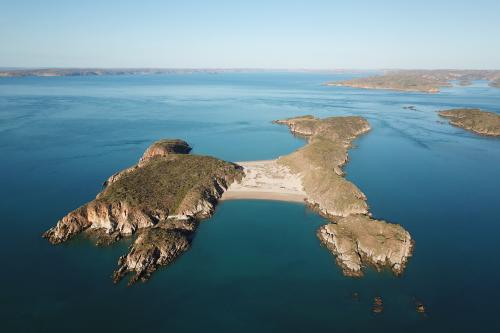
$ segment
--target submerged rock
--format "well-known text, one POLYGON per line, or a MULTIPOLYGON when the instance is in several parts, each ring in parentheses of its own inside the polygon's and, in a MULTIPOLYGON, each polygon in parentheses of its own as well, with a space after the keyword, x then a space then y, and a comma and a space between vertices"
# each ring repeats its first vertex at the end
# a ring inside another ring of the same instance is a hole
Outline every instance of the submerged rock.
POLYGON ((417 110, 416 106, 411 105, 409 106, 404 106, 403 109, 405 109, 413 111, 417 111, 417 110))
POLYGON ((424 307, 423 303, 419 303, 421 302, 417 303, 416 307, 416 311, 419 313, 424 314, 426 312, 425 305, 424 307))
POLYGON ((383 306, 383 301, 381 297, 379 296, 378 296, 374 298, 374 302, 372 308, 372 312, 378 314, 382 313, 384 309, 383 306))
POLYGON ((440 111, 439 114, 442 117, 448 118, 450 124, 481 135, 492 136, 500 136, 500 115, 492 112, 488 112, 477 109, 451 109, 449 110, 440 111))

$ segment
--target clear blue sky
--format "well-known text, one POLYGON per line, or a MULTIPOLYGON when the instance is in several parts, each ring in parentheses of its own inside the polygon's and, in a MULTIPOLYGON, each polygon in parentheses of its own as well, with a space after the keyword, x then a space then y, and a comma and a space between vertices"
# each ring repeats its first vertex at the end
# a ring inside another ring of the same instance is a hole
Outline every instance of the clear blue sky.
POLYGON ((92 0, 0 0, 0 67, 174 67, 335 68, 483 68, 500 69, 500 0, 494 0, 415 0, 411 1, 315 0, 302 1, 286 0, 206 0, 122 1, 92 0))

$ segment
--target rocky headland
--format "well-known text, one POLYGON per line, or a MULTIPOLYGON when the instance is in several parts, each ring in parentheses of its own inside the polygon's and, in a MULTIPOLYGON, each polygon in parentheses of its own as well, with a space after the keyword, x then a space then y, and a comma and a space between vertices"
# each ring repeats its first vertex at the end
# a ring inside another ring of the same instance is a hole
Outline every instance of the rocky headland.
POLYGON ((313 208, 331 220, 329 224, 322 226, 317 233, 319 240, 337 257, 337 262, 342 268, 345 275, 358 277, 363 275, 363 266, 370 265, 377 269, 390 268, 396 276, 403 272, 411 255, 414 243, 409 233, 399 225, 372 219, 363 192, 352 183, 344 178, 342 168, 348 160, 348 150, 354 139, 370 130, 369 123, 363 118, 354 116, 319 119, 309 116, 279 120, 275 123, 287 125, 293 133, 308 138, 308 144, 289 155, 278 158, 278 163, 288 167, 292 172, 301 178, 306 197, 306 202, 313 208))
POLYGON ((161 140, 149 147, 141 158, 138 164, 114 175, 104 184, 104 188, 95 199, 71 212, 59 221, 43 235, 53 244, 61 243, 84 231, 97 235, 100 244, 109 244, 125 236, 138 235, 128 254, 119 259, 119 267, 114 275, 114 280, 118 281, 128 272, 136 273, 130 282, 147 279, 158 266, 167 264, 188 248, 192 234, 196 229, 198 220, 211 215, 218 200, 227 187, 233 182, 243 177, 241 166, 211 157, 187 154, 191 149, 187 143, 181 140, 161 140))
POLYGON ((381 75, 372 76, 343 81, 329 82, 325 84, 328 86, 341 86, 366 89, 381 89, 401 91, 435 93, 439 92, 441 87, 448 87, 452 86, 452 81, 457 81, 460 86, 466 86, 477 80, 484 80, 489 81, 490 86, 498 88, 500 85, 500 70, 398 70, 396 71, 388 71, 381 75))
POLYGON ((500 136, 500 115, 492 112, 483 111, 479 109, 451 109, 449 110, 444 110, 439 112, 440 116, 448 119, 450 124, 480 135, 491 136, 500 136))

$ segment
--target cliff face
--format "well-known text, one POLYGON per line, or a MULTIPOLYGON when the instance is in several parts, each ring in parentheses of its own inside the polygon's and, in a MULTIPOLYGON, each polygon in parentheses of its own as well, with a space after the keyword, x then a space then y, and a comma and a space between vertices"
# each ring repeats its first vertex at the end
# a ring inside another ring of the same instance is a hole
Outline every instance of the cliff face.
POLYGON ((351 276, 363 276, 362 268, 367 263, 379 269, 387 266, 396 274, 401 274, 411 254, 413 242, 409 233, 398 225, 371 219, 366 202, 366 197, 355 185, 344 178, 342 168, 348 159, 348 149, 356 137, 370 130, 368 122, 360 117, 335 117, 323 119, 317 119, 311 116, 305 116, 276 121, 276 123, 287 125, 293 133, 304 136, 309 140, 307 145, 291 154, 280 158, 278 162, 287 166, 294 172, 300 175, 308 202, 311 206, 330 219, 332 223, 322 226, 317 233, 319 239, 337 258, 337 262, 343 269, 344 274, 351 276))
POLYGON ((99 200, 95 200, 71 212, 60 220, 55 226, 47 231, 44 235, 51 243, 58 244, 67 240, 88 228, 99 229, 107 234, 117 233, 122 236, 127 236, 133 234, 137 229, 149 227, 153 226, 160 218, 164 218, 169 214, 163 211, 150 212, 132 207, 129 203, 123 201, 109 202, 99 200))
POLYGON ((492 112, 488 112, 477 109, 452 109, 450 110, 439 111, 439 115, 442 117, 448 118, 450 124, 481 135, 492 136, 500 136, 500 115, 492 112))
POLYGON ((133 244, 128 255, 121 259, 119 273, 115 277, 116 282, 133 268, 138 278, 146 279, 156 267, 170 262, 187 248, 186 242, 190 239, 189 234, 195 231, 197 223, 192 222, 211 215, 219 198, 232 182, 242 177, 243 171, 237 165, 210 157, 189 155, 190 147, 182 140, 163 140, 152 145, 145 153, 138 164, 114 175, 105 184, 105 188, 97 195, 96 199, 69 213, 43 235, 53 244, 59 244, 86 230, 105 236, 102 244, 110 243, 124 236, 129 236, 139 231, 140 235, 133 244), (158 244, 151 244, 150 241, 158 241, 158 244))
POLYGON ((134 283, 140 279, 145 282, 159 266, 167 265, 173 261, 181 254, 189 249, 190 243, 187 234, 176 230, 168 230, 158 227, 142 230, 136 240, 131 246, 128 254, 121 257, 118 262, 118 268, 113 275, 113 281, 117 284, 127 273, 134 273, 129 282, 129 285, 134 283))
POLYGON ((363 260, 380 270, 385 267, 390 268, 394 274, 398 275, 402 273, 411 254, 413 246, 413 241, 409 233, 400 226, 395 224, 391 224, 384 221, 373 220, 364 215, 356 215, 339 219, 335 224, 328 224, 321 227, 318 231, 318 236, 324 245, 336 255, 338 264, 342 267, 344 274, 350 276, 363 276, 363 270, 362 272, 363 260))
POLYGON ((163 139, 153 143, 152 145, 147 148, 140 159, 138 164, 129 168, 120 171, 112 175, 103 185, 105 187, 110 184, 140 167, 141 167, 148 161, 154 158, 161 157, 168 157, 174 154, 188 154, 192 149, 186 141, 177 139, 163 139))
POLYGON ((151 145, 144 153, 139 162, 142 163, 147 161, 154 157, 165 157, 172 154, 188 154, 192 149, 187 142, 182 140, 176 139, 164 139, 156 142, 151 145))

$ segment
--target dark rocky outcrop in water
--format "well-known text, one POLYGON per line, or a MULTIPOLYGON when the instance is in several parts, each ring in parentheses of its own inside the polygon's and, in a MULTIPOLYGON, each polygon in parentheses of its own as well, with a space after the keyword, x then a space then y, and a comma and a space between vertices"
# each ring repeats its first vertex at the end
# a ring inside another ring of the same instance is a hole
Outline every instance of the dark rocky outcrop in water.
POLYGON ((500 115, 492 112, 488 112, 477 109, 451 109, 449 110, 440 111, 439 114, 442 117, 448 118, 450 124, 480 135, 491 136, 500 136, 500 115))
POLYGON ((191 233, 195 231, 198 219, 209 217, 222 194, 232 182, 243 177, 241 167, 212 157, 191 155, 187 154, 191 149, 184 140, 160 140, 148 148, 138 164, 114 175, 106 182, 103 190, 97 195, 96 199, 69 213, 43 235, 53 244, 59 244, 86 230, 97 238, 97 243, 101 245, 109 244, 123 237, 139 233, 128 254, 120 259, 120 266, 114 277, 115 281, 119 280, 128 272, 134 271, 136 275, 130 282, 135 282, 138 278, 145 279, 159 266, 167 264, 188 248, 191 233))

